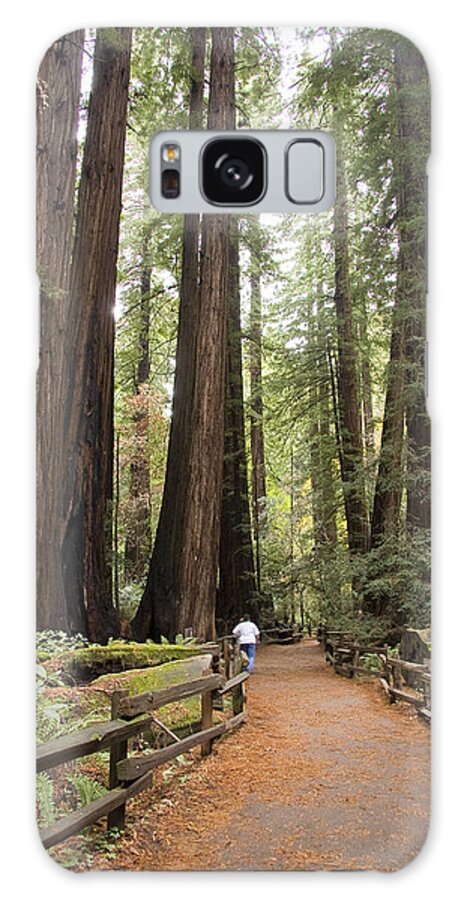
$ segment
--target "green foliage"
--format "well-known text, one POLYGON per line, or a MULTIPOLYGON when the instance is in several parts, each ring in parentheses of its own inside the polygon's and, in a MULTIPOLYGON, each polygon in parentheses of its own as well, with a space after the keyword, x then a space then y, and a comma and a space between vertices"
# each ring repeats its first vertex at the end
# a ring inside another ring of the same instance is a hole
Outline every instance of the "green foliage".
POLYGON ((391 621, 385 618, 381 618, 357 611, 356 613, 340 612, 325 620, 324 623, 329 630, 333 630, 342 631, 350 634, 355 642, 370 643, 376 643, 380 640, 384 641, 392 626, 391 621))
POLYGON ((415 628, 425 627, 430 623, 431 609, 430 586, 430 535, 419 529, 413 537, 405 531, 398 534, 389 534, 380 545, 371 551, 366 561, 366 576, 365 593, 369 599, 370 604, 375 603, 380 606, 393 618, 400 615, 403 623, 415 628))
POLYGON ((80 772, 78 772, 68 775, 68 780, 75 790, 79 806, 85 806, 102 797, 107 793, 106 789, 97 781, 93 778, 80 772))
POLYGON ((54 800, 54 787, 52 779, 45 773, 41 773, 36 776, 36 793, 37 815, 37 821, 40 828, 49 827, 55 820, 57 816, 56 812, 56 808, 54 800))
POLYGON ((175 640, 175 644, 178 646, 191 645, 197 643, 197 638, 193 636, 186 637, 181 634, 177 634, 175 640))
POLYGON ((70 635, 62 631, 50 629, 36 632, 36 651, 41 662, 63 652, 75 650, 79 648, 88 646, 89 642, 82 634, 70 635))
POLYGON ((275 88, 281 72, 282 64, 280 35, 272 28, 238 28, 236 32, 235 56, 237 127, 269 128, 277 126, 282 110, 283 103, 280 94, 275 88))
POLYGON ((376 672, 382 669, 382 662, 380 658, 377 654, 364 654, 360 660, 360 665, 364 668, 369 671, 376 672))
POLYGON ((78 847, 76 848, 65 843, 54 848, 50 851, 50 855, 64 868, 75 871, 82 871, 94 869, 96 858, 103 856, 108 862, 117 859, 117 842, 122 833, 117 827, 105 832, 91 826, 84 831, 80 838, 78 847))
MULTIPOLYGON (((36 736, 39 743, 50 739, 56 736, 62 723, 62 714, 66 709, 66 703, 52 698, 46 695, 45 690, 49 683, 50 677, 45 668, 41 665, 36 665, 36 736)), ((58 675, 50 678, 55 684, 60 682, 58 675)))
POLYGON ((143 591, 144 585, 137 582, 130 582, 120 587, 119 598, 119 607, 121 619, 128 621, 131 621, 137 611, 143 591))

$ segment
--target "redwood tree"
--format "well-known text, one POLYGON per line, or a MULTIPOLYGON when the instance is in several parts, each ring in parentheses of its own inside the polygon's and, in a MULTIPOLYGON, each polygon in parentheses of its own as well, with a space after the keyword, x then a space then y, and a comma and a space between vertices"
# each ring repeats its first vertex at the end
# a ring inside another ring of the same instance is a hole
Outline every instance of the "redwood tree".
POLYGON ((256 565, 257 587, 261 591, 261 539, 262 525, 265 517, 266 479, 264 433, 263 418, 262 357, 262 311, 261 282, 263 247, 263 239, 259 221, 250 223, 249 233, 250 257, 250 361, 249 366, 250 388, 250 433, 253 525, 256 553, 256 565))
POLYGON ((62 533, 62 506, 61 489, 66 467, 63 451, 64 412, 62 390, 63 365, 67 350, 64 339, 65 327, 69 310, 69 284, 76 173, 77 132, 84 31, 76 31, 55 42, 45 54, 38 73, 37 92, 37 268, 40 280, 40 361, 37 383, 37 628, 67 630, 71 622, 83 629, 83 618, 68 607, 64 588, 61 557, 62 533))
POLYGON ((114 311, 130 62, 131 30, 126 28, 98 29, 96 38, 92 86, 79 192, 70 291, 70 306, 65 331, 66 353, 64 363, 65 391, 65 450, 66 474, 61 488, 65 523, 62 556, 63 573, 68 609, 72 611, 80 625, 84 605, 88 637, 95 641, 104 642, 118 631, 117 615, 112 603, 111 567, 111 538, 113 459, 113 385, 114 311))
POLYGON ((425 383, 426 321, 426 272, 427 186, 426 165, 430 149, 430 98, 427 71, 423 57, 412 43, 402 38, 395 42, 394 69, 397 93, 398 115, 399 158, 401 174, 401 187, 398 197, 398 225, 400 238, 402 287, 407 315, 405 326, 406 386, 406 419, 408 444, 407 459, 407 524, 410 531, 417 529, 428 532, 431 517, 430 504, 430 447, 431 443, 430 422, 426 406, 425 383))
POLYGON ((217 617, 227 629, 246 611, 257 614, 255 593, 256 589, 254 570, 248 486, 244 409, 242 358, 242 336, 240 306, 239 237, 237 220, 230 222, 231 234, 230 248, 229 299, 227 338, 225 421, 223 493, 221 517, 220 560, 220 575, 217 606, 217 617))
POLYGON ((150 313, 152 264, 150 254, 151 225, 142 237, 139 289, 139 309, 140 321, 138 333, 138 358, 135 371, 134 386, 133 423, 135 439, 135 450, 130 468, 129 513, 126 528, 125 556, 124 563, 125 577, 127 581, 142 579, 145 573, 151 545, 150 467, 148 442, 149 416, 149 399, 146 391, 150 374, 150 313))
MULTIPOLYGON (((362 421, 354 330, 348 232, 347 196, 344 153, 344 128, 343 113, 335 101, 333 127, 337 148, 336 198, 334 206, 333 223, 335 267, 335 302, 337 322, 338 356, 338 394, 340 429, 340 454, 349 547, 352 553, 366 552, 368 548, 368 521, 366 504, 363 465, 363 442, 362 421)), ((336 66, 337 52, 335 40, 332 34, 332 63, 336 66)))
POLYGON ((392 330, 389 365, 379 461, 374 498, 371 531, 371 547, 378 546, 389 532, 398 531, 400 524, 400 512, 404 478, 403 467, 404 424, 405 414, 405 319, 402 271, 402 251, 400 247, 397 297, 392 322, 392 330))

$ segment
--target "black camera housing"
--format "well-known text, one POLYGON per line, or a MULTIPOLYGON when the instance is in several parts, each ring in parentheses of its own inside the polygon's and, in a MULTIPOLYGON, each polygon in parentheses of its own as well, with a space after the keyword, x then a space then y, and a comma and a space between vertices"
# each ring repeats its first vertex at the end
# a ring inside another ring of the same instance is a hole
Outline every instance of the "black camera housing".
POLYGON ((254 139, 237 137, 211 140, 205 147, 202 156, 202 190, 205 197, 211 204, 229 206, 238 206, 251 205, 260 201, 265 191, 266 183, 266 154, 263 146, 254 139))

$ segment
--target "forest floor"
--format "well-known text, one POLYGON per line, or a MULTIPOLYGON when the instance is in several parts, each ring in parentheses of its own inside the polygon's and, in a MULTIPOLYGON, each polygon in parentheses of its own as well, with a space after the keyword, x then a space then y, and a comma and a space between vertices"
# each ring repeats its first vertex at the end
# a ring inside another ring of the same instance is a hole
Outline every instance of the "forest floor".
POLYGON ((308 640, 288 646, 269 645, 259 649, 254 674, 248 682, 247 724, 215 744, 212 755, 186 768, 186 774, 133 800, 128 807, 127 830, 116 843, 111 863, 102 859, 99 868, 142 870, 376 870, 391 871, 401 868, 417 855, 426 837, 429 813, 429 726, 420 720, 407 704, 390 704, 376 681, 349 680, 334 674, 315 640, 308 640))

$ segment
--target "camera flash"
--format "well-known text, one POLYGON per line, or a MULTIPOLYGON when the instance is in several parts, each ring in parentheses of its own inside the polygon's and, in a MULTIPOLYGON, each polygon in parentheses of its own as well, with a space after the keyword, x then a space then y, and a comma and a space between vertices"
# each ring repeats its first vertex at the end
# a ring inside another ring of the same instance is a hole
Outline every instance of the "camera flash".
POLYGON ((164 162, 172 163, 178 161, 180 157, 180 150, 178 144, 165 144, 162 149, 162 158, 164 162))

